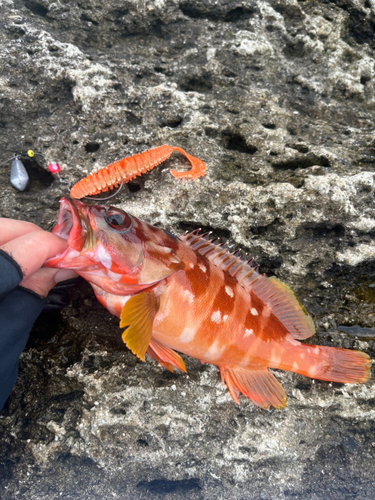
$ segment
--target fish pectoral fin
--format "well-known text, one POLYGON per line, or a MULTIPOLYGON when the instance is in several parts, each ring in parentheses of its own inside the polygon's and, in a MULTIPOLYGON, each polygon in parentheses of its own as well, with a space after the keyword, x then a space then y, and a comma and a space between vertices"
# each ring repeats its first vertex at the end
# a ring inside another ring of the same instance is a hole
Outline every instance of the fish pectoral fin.
POLYGON ((154 319, 159 309, 160 303, 159 297, 152 291, 150 292, 143 292, 133 296, 126 302, 122 310, 120 320, 120 328, 129 327, 122 333, 122 340, 133 353, 143 361, 145 360, 145 354, 150 343, 154 319))
POLYGON ((173 373, 173 366, 186 373, 187 373, 184 361, 179 354, 154 339, 153 338, 150 342, 147 352, 150 356, 157 360, 159 363, 173 373))
POLYGON ((282 386, 271 373, 267 369, 257 370, 253 370, 238 368, 230 368, 220 367, 222 381, 225 381, 232 397, 238 405, 238 395, 240 391, 254 403, 264 409, 268 409, 271 406, 277 409, 285 408, 286 404, 286 395, 282 386))

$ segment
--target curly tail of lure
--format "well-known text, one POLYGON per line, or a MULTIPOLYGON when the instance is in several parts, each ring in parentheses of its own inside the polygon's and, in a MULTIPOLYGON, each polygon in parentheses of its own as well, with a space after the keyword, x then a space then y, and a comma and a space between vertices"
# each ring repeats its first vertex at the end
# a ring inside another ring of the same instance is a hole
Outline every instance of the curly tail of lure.
POLYGON ((169 158, 174 151, 181 153, 189 160, 192 166, 191 170, 184 172, 179 172, 171 170, 172 175, 177 178, 187 177, 195 179, 204 175, 206 170, 204 162, 199 159, 188 154, 179 147, 173 147, 166 145, 161 146, 149 150, 115 162, 100 170, 87 176, 72 187, 70 194, 71 198, 79 199, 88 196, 95 195, 101 192, 106 192, 110 188, 116 187, 123 182, 127 183, 136 177, 152 169, 169 158))

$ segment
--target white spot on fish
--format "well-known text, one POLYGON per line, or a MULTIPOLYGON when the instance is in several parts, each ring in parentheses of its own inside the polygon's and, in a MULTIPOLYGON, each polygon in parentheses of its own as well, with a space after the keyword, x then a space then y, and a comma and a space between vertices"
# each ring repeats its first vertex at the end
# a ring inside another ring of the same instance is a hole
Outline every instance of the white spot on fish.
POLYGON ((269 318, 271 314, 271 311, 266 305, 263 309, 262 314, 262 318, 265 319, 269 318))
POLYGON ((223 322, 226 322, 228 318, 228 315, 224 315, 223 318, 223 322))
POLYGON ((188 290, 184 290, 182 294, 182 296, 183 300, 187 301, 190 305, 194 302, 195 298, 194 294, 190 291, 188 290))
POLYGON ((292 369, 294 370, 298 370, 299 368, 298 364, 297 362, 293 362, 292 369))
POLYGON ((252 309, 250 310, 252 315, 256 316, 258 315, 258 311, 254 308, 250 308, 252 309))
POLYGON ((189 264, 189 268, 192 269, 196 266, 191 262, 189 264))
POLYGON ((221 323, 221 313, 218 309, 218 311, 213 312, 210 319, 211 319, 212 322, 219 324, 221 323))
POLYGON ((214 341, 214 342, 209 348, 206 353, 204 357, 207 361, 211 362, 218 359, 224 351, 225 349, 225 345, 220 345, 220 343, 218 339, 214 341))
POLYGON ((245 329, 244 338, 250 336, 251 334, 252 336, 254 332, 253 329, 245 329))
POLYGON ((101 263, 102 263, 102 265, 108 269, 111 269, 112 263, 112 259, 109 253, 105 248, 103 245, 99 244, 97 246, 96 254, 96 258, 95 260, 101 263))
POLYGON ((117 282, 121 279, 122 275, 117 273, 111 272, 113 271, 108 270, 107 273, 106 273, 109 278, 114 281, 117 282))
POLYGON ((186 343, 191 342, 194 338, 196 333, 196 329, 188 327, 185 327, 181 334, 179 338, 182 343, 186 343))
POLYGON ((317 355, 320 354, 320 349, 319 347, 315 347, 313 350, 313 353, 317 355))
POLYGON ((281 361, 281 356, 276 354, 277 353, 272 353, 271 357, 270 358, 271 365, 275 367, 278 366, 281 361))
POLYGON ((226 287, 225 285, 225 290, 228 295, 232 298, 233 298, 234 294, 233 290, 232 289, 232 288, 227 285, 226 287))
POLYGON ((202 272, 206 273, 207 270, 206 265, 205 267, 202 263, 198 263, 198 267, 202 270, 202 272))

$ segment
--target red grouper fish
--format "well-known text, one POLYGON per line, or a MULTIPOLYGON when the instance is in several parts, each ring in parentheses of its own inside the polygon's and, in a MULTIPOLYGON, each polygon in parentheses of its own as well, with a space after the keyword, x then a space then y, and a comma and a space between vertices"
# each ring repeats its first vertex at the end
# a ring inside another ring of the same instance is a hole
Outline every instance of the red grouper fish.
POLYGON ((67 240, 69 247, 64 253, 48 260, 46 266, 74 270, 92 285, 97 298, 112 314, 120 318, 120 328, 127 327, 122 334, 123 341, 135 355, 144 361, 146 352, 163 366, 172 371, 174 366, 186 372, 184 361, 175 350, 198 359, 202 362, 217 365, 233 399, 238 403, 238 396, 241 392, 257 405, 265 409, 286 407, 286 396, 282 387, 268 368, 292 371, 311 378, 343 383, 365 382, 370 376, 370 358, 364 353, 326 346, 304 345, 298 341, 311 337, 315 331, 312 320, 289 287, 273 277, 267 278, 247 261, 209 239, 209 234, 202 235, 195 231, 177 238, 134 217, 115 207, 89 206, 77 200, 62 197, 57 224, 52 232, 67 240))

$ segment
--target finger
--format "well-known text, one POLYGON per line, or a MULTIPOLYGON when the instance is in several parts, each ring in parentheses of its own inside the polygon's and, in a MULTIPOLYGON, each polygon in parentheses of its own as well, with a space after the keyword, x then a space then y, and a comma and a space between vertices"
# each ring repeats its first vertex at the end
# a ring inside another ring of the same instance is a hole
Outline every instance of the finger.
POLYGON ((23 235, 4 244, 0 248, 9 254, 20 266, 25 277, 32 275, 42 266, 47 259, 63 253, 68 248, 67 241, 55 235, 44 231, 34 231, 23 235))
POLYGON ((56 285, 54 278, 58 271, 57 269, 47 268, 41 268, 29 276, 23 279, 20 285, 23 287, 33 291, 41 296, 46 297, 51 289, 56 285))
POLYGON ((41 296, 46 297, 51 289, 58 283, 65 280, 70 279, 77 277, 77 275, 74 271, 66 270, 62 270, 42 267, 34 273, 26 278, 24 278, 20 284, 23 287, 33 291, 41 296))
POLYGON ((0 246, 20 236, 29 232, 36 231, 41 231, 43 230, 33 223, 28 222, 15 220, 7 218, 0 218, 0 246))

